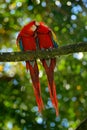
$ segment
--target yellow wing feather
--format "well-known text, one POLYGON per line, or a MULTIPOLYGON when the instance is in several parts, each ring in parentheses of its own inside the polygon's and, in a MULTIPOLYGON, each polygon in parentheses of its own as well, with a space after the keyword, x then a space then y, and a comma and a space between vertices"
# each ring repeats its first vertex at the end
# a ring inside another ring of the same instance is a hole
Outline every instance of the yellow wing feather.
POLYGON ((57 38, 55 34, 55 33, 51 30, 53 36, 53 40, 54 39, 57 44, 58 42, 57 38))

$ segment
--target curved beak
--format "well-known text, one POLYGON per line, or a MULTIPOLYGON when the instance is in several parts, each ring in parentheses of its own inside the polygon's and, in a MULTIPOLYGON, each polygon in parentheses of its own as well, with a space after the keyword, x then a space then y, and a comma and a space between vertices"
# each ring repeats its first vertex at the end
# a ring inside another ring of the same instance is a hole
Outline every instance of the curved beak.
POLYGON ((35 24, 37 27, 41 24, 40 23, 36 21, 35 24))

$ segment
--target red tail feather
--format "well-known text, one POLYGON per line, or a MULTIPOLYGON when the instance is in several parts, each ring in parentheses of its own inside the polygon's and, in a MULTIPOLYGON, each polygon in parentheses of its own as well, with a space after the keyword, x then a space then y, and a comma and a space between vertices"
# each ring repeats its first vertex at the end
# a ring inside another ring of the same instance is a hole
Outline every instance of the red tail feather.
POLYGON ((51 81, 51 84, 48 80, 48 86, 49 90, 52 103, 56 111, 56 115, 58 116, 58 103, 56 93, 56 87, 54 81, 51 81))
POLYGON ((39 89, 40 86, 38 83, 37 84, 33 86, 36 99, 36 100, 38 107, 40 113, 44 107, 43 103, 40 92, 40 87, 39 89), (36 88, 37 86, 38 88, 38 89, 36 88))
POLYGON ((29 62, 26 62, 26 66, 27 70, 30 70, 31 77, 33 85, 34 92, 35 94, 36 100, 38 107, 40 113, 44 107, 43 102, 41 96, 40 84, 39 80, 39 76, 38 67, 36 61, 33 67, 32 66, 29 62))
POLYGON ((56 111, 56 115, 58 116, 58 103, 56 93, 56 87, 54 81, 54 70, 56 63, 56 59, 50 59, 51 61, 50 66, 47 66, 46 61, 44 60, 42 60, 42 62, 46 72, 48 80, 48 86, 49 90, 52 103, 56 111))

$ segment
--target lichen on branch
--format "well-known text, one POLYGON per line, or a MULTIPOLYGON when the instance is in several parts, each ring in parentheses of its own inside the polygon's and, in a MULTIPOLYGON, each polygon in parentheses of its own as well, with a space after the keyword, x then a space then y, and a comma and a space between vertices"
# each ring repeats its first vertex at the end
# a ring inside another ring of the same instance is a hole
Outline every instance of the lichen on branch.
POLYGON ((11 62, 24 61, 33 60, 37 59, 52 58, 57 56, 66 55, 78 52, 87 52, 87 42, 80 42, 82 43, 71 44, 62 46, 56 49, 46 50, 42 51, 44 50, 29 51, 25 52, 0 52, 0 62, 11 62))

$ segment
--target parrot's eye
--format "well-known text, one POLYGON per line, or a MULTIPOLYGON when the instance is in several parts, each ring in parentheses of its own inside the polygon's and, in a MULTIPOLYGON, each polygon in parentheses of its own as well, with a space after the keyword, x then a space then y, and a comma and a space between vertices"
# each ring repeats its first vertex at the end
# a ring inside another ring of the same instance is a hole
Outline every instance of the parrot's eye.
POLYGON ((37 26, 41 25, 39 23, 39 22, 36 21, 35 24, 37 26))

